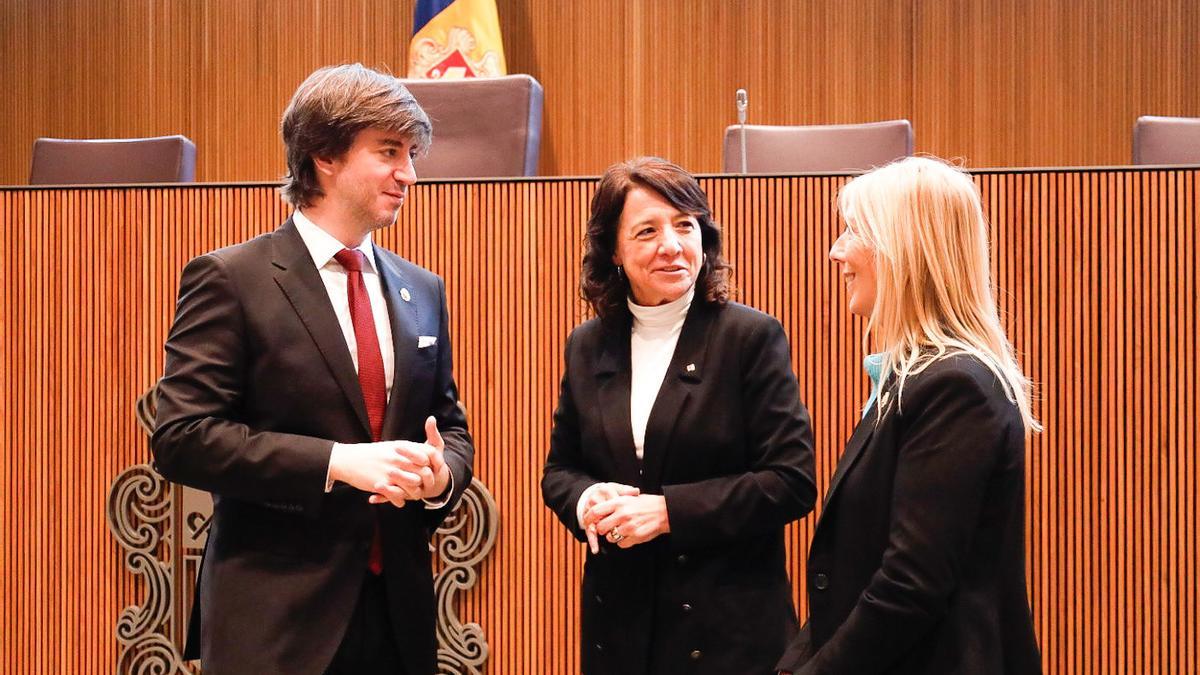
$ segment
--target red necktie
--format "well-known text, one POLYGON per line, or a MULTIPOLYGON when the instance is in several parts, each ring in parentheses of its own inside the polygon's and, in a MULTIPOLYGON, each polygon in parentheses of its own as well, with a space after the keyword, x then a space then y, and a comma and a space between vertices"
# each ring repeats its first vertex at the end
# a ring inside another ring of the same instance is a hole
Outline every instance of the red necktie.
MULTIPOLYGON (((347 287, 350 313, 357 347, 358 365, 358 376, 371 429, 372 441, 381 441, 384 414, 386 406, 386 388, 384 367, 373 315, 362 273, 365 256, 360 250, 342 249, 334 257, 347 271, 347 287)), ((367 565, 371 572, 378 575, 382 570, 382 552, 379 528, 376 520, 374 536, 367 565)))

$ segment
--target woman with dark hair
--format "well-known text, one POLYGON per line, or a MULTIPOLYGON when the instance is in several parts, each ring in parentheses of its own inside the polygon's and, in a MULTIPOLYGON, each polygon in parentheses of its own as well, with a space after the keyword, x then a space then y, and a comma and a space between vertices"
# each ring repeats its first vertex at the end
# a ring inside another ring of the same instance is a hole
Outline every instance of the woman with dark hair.
POLYGON ((589 544, 582 591, 582 671, 589 674, 710 673, 768 673, 797 627, 785 562, 784 526, 810 512, 815 499, 812 431, 790 364, 788 341, 780 324, 770 316, 729 300, 729 267, 722 257, 720 231, 697 181, 683 169, 660 158, 641 158, 608 168, 591 203, 580 291, 597 316, 572 331, 565 352, 566 364, 542 484, 544 500, 576 538, 589 544))

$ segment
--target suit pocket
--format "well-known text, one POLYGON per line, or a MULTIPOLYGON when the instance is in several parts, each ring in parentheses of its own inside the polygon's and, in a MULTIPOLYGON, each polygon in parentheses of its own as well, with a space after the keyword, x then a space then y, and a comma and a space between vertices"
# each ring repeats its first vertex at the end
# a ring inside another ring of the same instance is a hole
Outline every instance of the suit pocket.
POLYGON ((323 521, 296 513, 247 502, 235 501, 226 499, 221 501, 221 506, 214 514, 217 530, 216 545, 220 555, 240 555, 254 553, 266 554, 297 561, 310 560, 320 560, 328 554, 330 541, 323 521))

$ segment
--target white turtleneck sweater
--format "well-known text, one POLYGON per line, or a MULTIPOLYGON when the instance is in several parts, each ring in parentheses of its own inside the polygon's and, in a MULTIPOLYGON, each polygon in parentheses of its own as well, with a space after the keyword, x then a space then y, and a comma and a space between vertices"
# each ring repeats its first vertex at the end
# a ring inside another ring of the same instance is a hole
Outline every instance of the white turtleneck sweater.
MULTIPOLYGON (((694 295, 694 287, 681 297, 671 302, 656 306, 640 306, 629 300, 628 307, 633 316, 631 336, 631 371, 630 416, 636 455, 640 461, 644 455, 645 432, 650 414, 674 354, 680 334, 694 295)), ((588 487, 581 495, 577 507, 577 518, 583 527, 584 506, 599 483, 588 487)))
POLYGON ((631 339, 631 381, 630 414, 636 454, 640 461, 643 457, 646 426, 653 406, 671 361, 694 294, 694 287, 681 297, 666 304, 655 306, 640 306, 629 300, 627 305, 633 316, 631 339))

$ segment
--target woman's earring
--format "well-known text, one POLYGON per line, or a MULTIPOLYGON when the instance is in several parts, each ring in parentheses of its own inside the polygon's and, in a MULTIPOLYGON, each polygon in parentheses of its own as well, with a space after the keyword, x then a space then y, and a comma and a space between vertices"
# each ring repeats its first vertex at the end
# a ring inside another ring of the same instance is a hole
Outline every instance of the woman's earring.
POLYGON ((619 277, 624 279, 624 276, 623 267, 620 265, 616 265, 616 269, 619 277))

